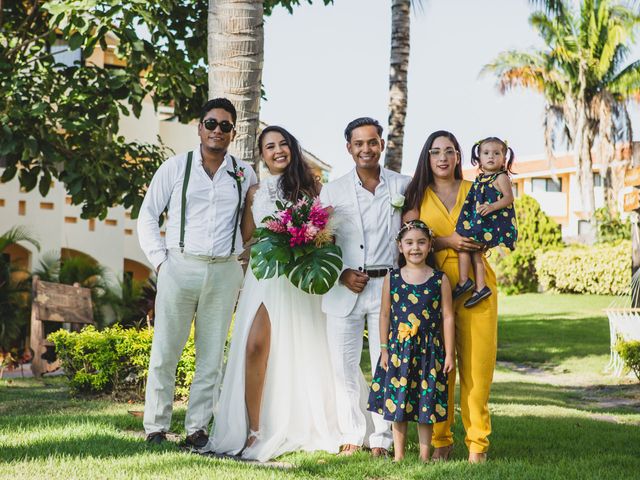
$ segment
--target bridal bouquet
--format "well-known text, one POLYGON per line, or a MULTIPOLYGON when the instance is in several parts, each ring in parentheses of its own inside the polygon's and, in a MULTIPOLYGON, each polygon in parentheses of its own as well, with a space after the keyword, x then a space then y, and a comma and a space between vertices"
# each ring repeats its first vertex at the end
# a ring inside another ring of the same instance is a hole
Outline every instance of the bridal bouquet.
POLYGON ((335 284, 342 269, 341 249, 332 243, 332 232, 329 222, 329 214, 326 208, 322 206, 318 198, 313 199, 305 196, 295 204, 276 201, 277 210, 274 214, 264 218, 262 222, 264 226, 256 229, 254 236, 258 241, 252 246, 250 265, 257 279, 265 279, 285 275, 298 288, 310 294, 324 294, 335 284))

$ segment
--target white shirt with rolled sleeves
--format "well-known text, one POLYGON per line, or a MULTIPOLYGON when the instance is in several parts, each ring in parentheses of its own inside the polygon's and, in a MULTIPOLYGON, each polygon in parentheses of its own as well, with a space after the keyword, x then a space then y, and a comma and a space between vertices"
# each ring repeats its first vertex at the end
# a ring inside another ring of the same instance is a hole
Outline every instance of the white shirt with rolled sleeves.
MULTIPOLYGON (((184 251, 189 254, 221 257, 230 255, 233 232, 233 224, 238 202, 237 181, 227 172, 233 172, 233 164, 230 154, 226 155, 223 163, 211 179, 203 168, 200 147, 195 147, 188 187, 185 227, 185 244, 184 251)), ((187 160, 187 152, 170 158, 162 164, 155 174, 143 201, 137 224, 140 246, 155 269, 166 260, 168 249, 179 248, 183 182, 187 160), (165 239, 160 234, 159 217, 168 206, 168 215, 165 239)), ((245 179, 241 184, 242 194, 242 208, 248 188, 257 182, 256 174, 248 163, 236 158, 238 169, 242 168, 245 179)), ((242 250, 242 237, 239 230, 236 234, 235 252, 239 254, 242 250)))

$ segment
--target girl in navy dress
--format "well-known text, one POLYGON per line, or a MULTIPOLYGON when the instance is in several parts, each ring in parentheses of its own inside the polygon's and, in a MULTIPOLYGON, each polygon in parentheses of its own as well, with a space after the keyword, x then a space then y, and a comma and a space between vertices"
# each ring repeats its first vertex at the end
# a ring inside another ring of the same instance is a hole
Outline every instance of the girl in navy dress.
MULTIPOLYGON (((480 173, 476 178, 466 198, 456 225, 456 232, 462 236, 472 239, 488 248, 500 245, 513 251, 517 238, 517 233, 512 186, 509 176, 514 159, 514 152, 504 141, 496 137, 488 137, 473 145, 471 159, 472 166, 479 165, 480 173)), ((493 294, 485 282, 485 270, 482 251, 473 253, 460 251, 458 255, 459 267, 459 282, 453 290, 453 300, 474 288, 472 295, 464 304, 468 309, 493 294), (475 283, 469 277, 469 272, 473 264, 475 283)))
POLYGON ((447 376, 454 368, 454 321, 450 283, 442 271, 435 270, 432 254, 433 234, 427 225, 418 219, 404 224, 397 236, 401 268, 392 270, 384 279, 380 317, 380 339, 389 339, 380 345, 381 353, 370 390, 368 410, 381 414, 387 420, 393 422, 394 457, 397 462, 404 458, 408 421, 417 422, 421 460, 428 461, 433 424, 447 419, 447 376))

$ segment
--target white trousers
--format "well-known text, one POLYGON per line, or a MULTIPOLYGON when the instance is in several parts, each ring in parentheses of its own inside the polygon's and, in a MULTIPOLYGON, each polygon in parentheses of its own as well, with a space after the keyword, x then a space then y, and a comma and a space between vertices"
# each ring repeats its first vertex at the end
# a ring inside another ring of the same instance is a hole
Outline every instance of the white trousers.
POLYGON ((191 255, 171 250, 166 261, 161 266, 157 282, 156 313, 154 332, 145 397, 144 426, 146 434, 161 431, 168 431, 170 427, 175 386, 176 368, 189 335, 195 314, 195 337, 196 359, 195 374, 191 386, 185 422, 187 436, 199 430, 208 431, 221 382, 224 347, 234 308, 243 277, 242 267, 235 258, 223 259, 191 255))
POLYGON ((366 410, 368 400, 369 386, 365 381, 360 366, 363 344, 363 335, 366 321, 368 331, 369 351, 372 373, 374 372, 380 355, 379 320, 383 282, 384 278, 371 278, 364 289, 359 295, 352 312, 346 317, 327 316, 327 333, 333 368, 336 379, 338 416, 340 428, 343 433, 342 444, 367 445, 373 448, 381 448, 390 449, 392 442, 391 423, 384 420, 381 415, 366 410))

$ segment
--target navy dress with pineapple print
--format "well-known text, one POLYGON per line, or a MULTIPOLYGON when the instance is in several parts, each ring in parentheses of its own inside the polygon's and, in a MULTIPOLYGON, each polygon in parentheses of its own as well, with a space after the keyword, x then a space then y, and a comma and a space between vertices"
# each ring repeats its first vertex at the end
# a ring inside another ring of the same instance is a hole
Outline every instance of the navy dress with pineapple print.
POLYGON ((464 202, 456 227, 456 232, 464 237, 470 238, 490 248, 500 245, 511 250, 515 249, 517 238, 517 228, 513 204, 482 217, 476 210, 484 203, 493 204, 502 198, 502 194, 495 186, 495 181, 499 175, 508 174, 504 171, 491 174, 480 173, 476 178, 464 202))
POLYGON ((399 269, 395 269, 390 272, 391 307, 388 346, 389 359, 387 372, 381 367, 379 361, 372 382, 369 395, 368 410, 381 414, 385 420, 399 422, 409 421, 428 424, 444 421, 447 417, 447 376, 443 371, 445 353, 442 333, 441 292, 443 272, 434 269, 433 275, 424 283, 417 285, 404 282, 399 269))

